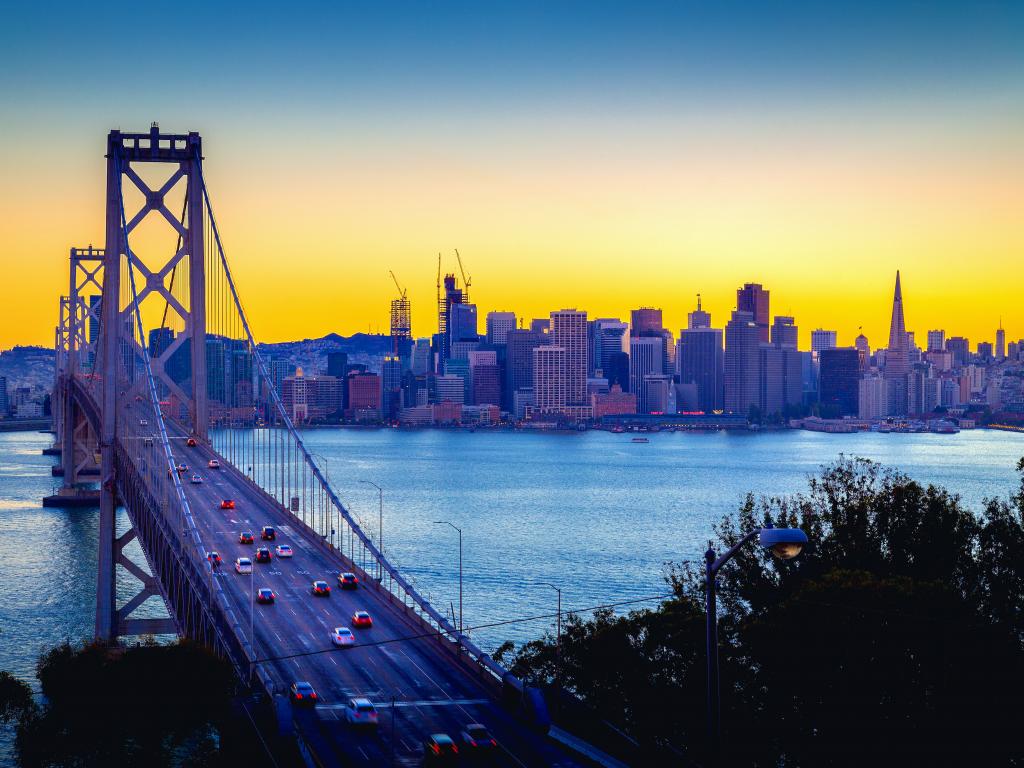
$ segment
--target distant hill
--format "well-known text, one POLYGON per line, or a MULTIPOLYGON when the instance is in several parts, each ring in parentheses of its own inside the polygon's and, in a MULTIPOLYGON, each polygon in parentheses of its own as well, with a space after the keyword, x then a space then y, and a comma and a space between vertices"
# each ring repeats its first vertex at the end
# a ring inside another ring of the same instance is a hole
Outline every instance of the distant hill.
POLYGON ((55 353, 52 348, 33 346, 16 346, 11 349, 0 352, 0 376, 6 377, 8 389, 12 392, 16 387, 29 387, 33 392, 33 397, 39 397, 51 387, 54 376, 55 353))

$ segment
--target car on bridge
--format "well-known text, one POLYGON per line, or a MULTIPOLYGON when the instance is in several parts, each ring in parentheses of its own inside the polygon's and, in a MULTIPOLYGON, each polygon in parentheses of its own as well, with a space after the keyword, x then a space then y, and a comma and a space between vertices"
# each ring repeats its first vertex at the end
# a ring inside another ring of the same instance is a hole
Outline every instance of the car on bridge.
POLYGON ((176 469, 179 474, 183 474, 188 472, 188 466, 183 463, 178 464, 176 469))
POLYGON ((274 592, 269 588, 261 588, 257 591, 256 598, 256 602, 260 604, 272 604, 275 602, 276 596, 274 592))
POLYGON ((149 424, 148 420, 144 419, 140 419, 140 426, 141 426, 145 427, 150 425, 149 424))
POLYGON ((220 469, 220 462, 216 459, 212 459, 208 461, 208 469, 220 469))
POLYGON ((238 574, 251 574, 253 566, 249 557, 238 557, 235 562, 235 569, 238 574))
POLYGON ((217 551, 209 551, 207 557, 209 561, 214 567, 218 567, 222 563, 222 559, 217 551))
POLYGON ((203 479, 197 474, 193 474, 191 477, 191 484, 203 484, 203 479))
POLYGON ((261 547, 256 550, 255 559, 257 563, 270 563, 272 559, 271 551, 265 547, 261 547))
POLYGON ((346 720, 350 725, 361 726, 376 727, 378 724, 378 714, 376 708, 369 699, 362 697, 348 699, 344 711, 346 720))
POLYGON ((352 622, 355 627, 362 628, 372 628, 373 624, 373 620, 368 612, 364 610, 359 610, 354 613, 352 617, 352 622))
POLYGON ((197 446, 197 442, 195 438, 193 437, 189 437, 186 442, 187 447, 195 447, 197 446))
POLYGON ((468 755, 486 753, 497 748, 497 742, 483 725, 476 723, 466 725, 460 735, 464 751, 468 755))
POLYGON ((261 539, 267 541, 272 541, 276 539, 276 530, 271 526, 264 526, 261 530, 261 539))
POLYGON ((310 683, 305 681, 295 681, 291 686, 289 696, 290 700, 294 703, 309 706, 315 706, 318 698, 316 691, 310 683))
POLYGON ((335 646, 344 647, 349 647, 355 645, 356 641, 355 636, 349 627, 335 627, 332 633, 332 641, 335 646))
POLYGON ((239 543, 245 545, 250 545, 254 543, 254 536, 251 532, 247 531, 242 531, 239 536, 239 543))
POLYGON ((291 558, 293 555, 293 551, 291 547, 287 544, 283 544, 276 547, 276 551, 279 558, 291 558))
POLYGON ((354 573, 349 572, 345 572, 338 575, 338 580, 339 584, 342 589, 356 589, 358 586, 358 579, 354 573))
POLYGON ((318 596, 329 597, 331 590, 330 586, 326 581, 318 580, 312 583, 311 591, 314 596, 318 596))
POLYGON ((425 762, 432 764, 457 764, 459 751, 454 741, 446 734, 438 733, 430 735, 424 745, 424 754, 425 762))
POLYGON ((230 510, 235 509, 235 503, 233 499, 223 499, 220 504, 220 509, 225 510, 230 510))

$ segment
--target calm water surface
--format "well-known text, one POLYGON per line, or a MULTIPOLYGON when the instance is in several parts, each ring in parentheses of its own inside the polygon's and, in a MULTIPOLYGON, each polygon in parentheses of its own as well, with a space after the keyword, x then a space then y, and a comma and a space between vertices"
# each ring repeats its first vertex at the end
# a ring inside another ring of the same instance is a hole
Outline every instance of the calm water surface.
MULTIPOLYGON (((458 605, 458 542, 456 532, 433 521, 449 520, 464 530, 464 622, 472 626, 554 611, 556 593, 539 583, 550 582, 563 589, 563 609, 664 593, 665 562, 699 558, 714 522, 737 507, 746 491, 778 495, 805 489, 807 476, 842 453, 866 457, 898 467, 921 482, 946 485, 977 510, 985 496, 1008 494, 1016 485, 1015 463, 1024 453, 1024 434, 976 430, 950 436, 879 434, 831 435, 800 431, 754 433, 653 433, 648 444, 631 444, 629 436, 594 431, 579 434, 372 430, 308 430, 304 437, 310 449, 326 457, 333 486, 373 531, 377 524, 377 491, 359 479, 371 480, 384 487, 384 541, 390 554, 440 606, 458 605)), ((43 509, 39 500, 57 485, 49 470, 55 459, 39 454, 52 438, 39 432, 0 433, 0 666, 30 680, 38 650, 61 640, 87 637, 93 630, 97 510, 43 509)), ((540 635, 552 623, 542 619, 474 632, 483 646, 491 649, 507 638, 520 641, 540 635)), ((122 600, 133 593, 126 584, 122 600)))

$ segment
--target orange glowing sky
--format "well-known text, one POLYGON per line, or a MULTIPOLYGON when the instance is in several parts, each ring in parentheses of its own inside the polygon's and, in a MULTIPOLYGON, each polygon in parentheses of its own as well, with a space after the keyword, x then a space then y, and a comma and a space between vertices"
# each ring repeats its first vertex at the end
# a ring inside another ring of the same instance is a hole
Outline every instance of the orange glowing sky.
POLYGON ((453 14, 428 35, 417 27, 413 5, 396 32, 388 18, 341 17, 312 29, 264 9, 232 38, 231 49, 212 53, 198 41, 188 69, 162 83, 153 64, 132 57, 175 42, 151 30, 132 38, 113 67, 103 52, 64 53, 75 19, 55 31, 25 8, 2 35, 0 229, 5 280, 0 281, 0 346, 52 343, 58 295, 66 291, 68 247, 103 242, 104 135, 111 127, 143 131, 155 119, 165 130, 203 133, 207 178, 234 274, 258 339, 276 341, 386 328, 392 269, 409 291, 417 337, 436 331, 435 280, 439 250, 452 271, 456 246, 465 259, 481 314, 503 308, 530 319, 564 307, 586 308, 592 317, 619 316, 640 305, 663 307, 667 327, 677 333, 699 290, 716 326, 723 326, 742 282, 761 282, 771 290, 772 314, 794 314, 805 346, 814 327, 834 328, 848 345, 862 326, 874 347, 885 342, 895 270, 902 269, 908 328, 922 337, 929 328, 990 341, 1001 318, 1009 340, 1024 337, 1024 303, 1020 299, 1024 234, 1024 64, 1020 15, 1011 7, 976 20, 968 3, 951 12, 888 18, 888 33, 827 16, 776 31, 791 38, 770 43, 755 10, 741 27, 660 4, 604 12, 580 28, 571 3, 560 13, 532 6, 504 10, 501 21, 453 14), (818 56, 795 54, 812 41, 818 56))

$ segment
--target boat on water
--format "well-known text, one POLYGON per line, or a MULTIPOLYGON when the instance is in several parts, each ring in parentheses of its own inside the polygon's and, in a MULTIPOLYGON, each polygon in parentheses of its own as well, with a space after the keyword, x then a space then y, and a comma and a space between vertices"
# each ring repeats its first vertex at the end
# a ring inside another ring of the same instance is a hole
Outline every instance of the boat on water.
POLYGON ((634 437, 630 440, 634 443, 648 443, 650 442, 648 438, 646 437, 634 437))
POLYGON ((930 428, 930 432, 941 434, 957 434, 960 430, 956 424, 950 421, 944 420, 936 420, 931 423, 930 428))

